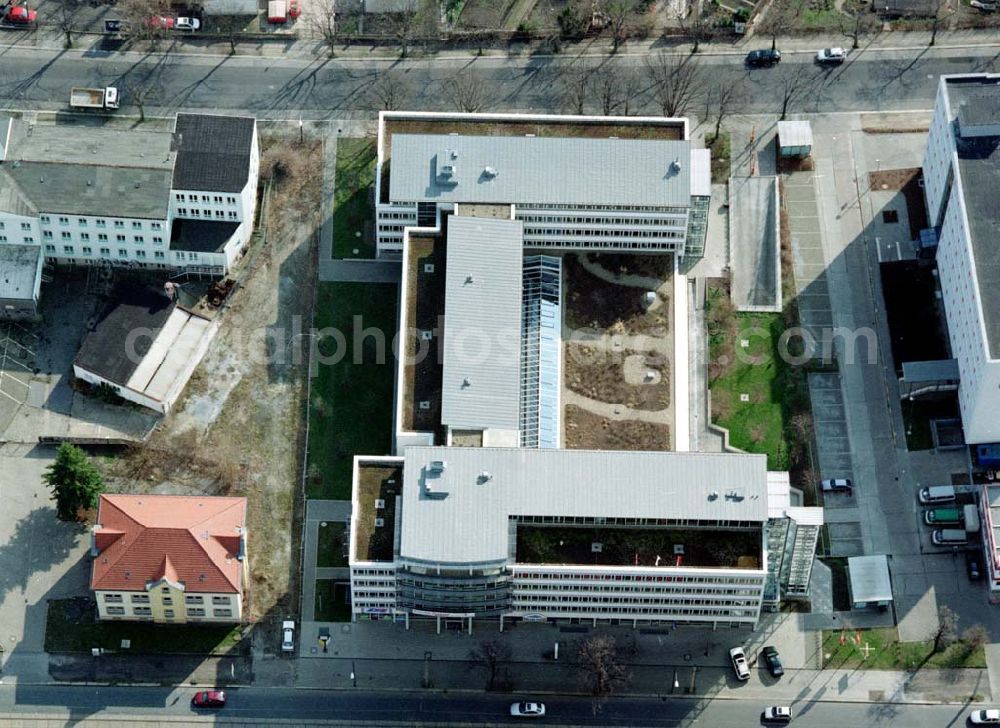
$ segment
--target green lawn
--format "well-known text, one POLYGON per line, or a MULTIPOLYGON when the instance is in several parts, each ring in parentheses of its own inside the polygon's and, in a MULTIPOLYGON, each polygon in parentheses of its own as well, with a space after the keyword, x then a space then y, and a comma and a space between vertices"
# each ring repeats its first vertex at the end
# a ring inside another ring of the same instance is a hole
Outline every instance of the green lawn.
POLYGON ((318 539, 317 567, 347 567, 347 560, 344 554, 344 544, 347 533, 345 524, 334 522, 326 522, 325 527, 321 522, 318 527, 319 534, 318 539))
POLYGON ((353 455, 387 455, 391 446, 393 403, 394 362, 392 343, 396 328, 396 286, 392 284, 326 282, 318 285, 314 327, 319 331, 340 331, 346 345, 342 356, 336 356, 339 340, 332 335, 317 337, 319 353, 316 377, 313 381, 310 408, 309 458, 307 498, 350 499, 353 455), (372 329, 381 331, 385 346, 380 346, 371 335, 361 339, 361 333, 372 329), (361 340, 361 350, 355 351, 355 338, 361 340), (322 357, 330 357, 329 363, 322 363, 322 357))
POLYGON ((855 644, 855 630, 845 630, 845 644, 840 644, 842 632, 838 631, 823 631, 824 669, 870 669, 893 670, 923 668, 985 668, 985 652, 983 646, 971 651, 962 642, 957 642, 937 653, 933 653, 933 641, 899 643, 896 627, 861 630, 861 645, 855 644), (865 659, 865 644, 870 648, 865 659))
MULTIPOLYGON (((711 381, 714 416, 713 421, 729 430, 731 445, 747 451, 767 454, 769 470, 787 470, 790 462, 788 432, 792 416, 797 410, 808 409, 808 397, 803 373, 796 371, 778 355, 778 340, 784 330, 782 315, 765 313, 733 313, 734 327, 709 332, 710 357, 727 361, 722 374, 711 381), (746 402, 740 396, 747 395, 746 402)), ((709 306, 713 305, 711 298, 727 295, 720 289, 714 289, 710 295, 709 306)))
POLYGON ((717 141, 713 132, 705 134, 705 144, 711 153, 711 180, 713 184, 719 184, 727 182, 730 176, 731 168, 731 138, 729 132, 721 132, 717 141))
POLYGON ((366 228, 373 219, 374 207, 370 198, 374 184, 377 148, 373 140, 362 138, 339 138, 337 148, 337 153, 333 219, 333 258, 374 258, 375 250, 373 236, 366 235, 366 228))
POLYGON ((94 646, 119 651, 123 639, 131 640, 129 651, 135 653, 227 654, 233 652, 238 645, 241 627, 237 625, 179 625, 127 622, 98 622, 95 618, 95 610, 88 599, 51 600, 48 605, 44 646, 47 652, 89 652, 94 646))
POLYGON ((328 579, 321 579, 316 581, 315 613, 315 621, 348 622, 351 618, 350 604, 346 601, 349 593, 347 584, 338 584, 328 579))

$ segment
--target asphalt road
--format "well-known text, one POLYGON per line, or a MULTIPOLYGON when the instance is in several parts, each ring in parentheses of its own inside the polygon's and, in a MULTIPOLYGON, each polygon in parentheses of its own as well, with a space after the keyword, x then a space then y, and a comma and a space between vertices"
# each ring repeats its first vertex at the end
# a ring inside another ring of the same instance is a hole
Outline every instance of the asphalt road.
MULTIPOLYGON (((256 688, 228 690, 229 703, 219 714, 229 718, 322 719, 353 721, 416 721, 444 725, 456 723, 512 723, 508 715, 510 702, 531 696, 459 695, 326 691, 256 688)), ((61 686, 0 686, 0 712, 47 713, 54 717, 133 716, 138 723, 156 716, 194 715, 188 702, 195 689, 61 686)), ((589 699, 544 697, 548 712, 547 723, 601 726, 673 726, 699 724, 721 728, 757 725, 765 704, 754 701, 730 700, 691 700, 611 699, 596 715, 589 699)), ((793 704, 794 725, 839 728, 846 726, 897 726, 938 728, 963 725, 970 709, 956 706, 867 704, 825 702, 793 704)))
MULTIPOLYGON (((146 111, 171 112, 180 109, 248 110, 261 118, 343 119, 372 108, 366 91, 380 72, 394 65, 407 86, 405 107, 426 110, 455 108, 447 90, 447 82, 462 68, 472 74, 485 96, 484 110, 567 110, 565 87, 566 70, 604 61, 559 56, 400 61, 273 59, 187 54, 156 54, 67 51, 10 47, 0 49, 0 106, 7 108, 65 109, 71 86, 121 86, 125 104, 133 103, 138 89, 155 89, 146 96, 146 111)), ((779 113, 788 88, 794 89, 788 111, 817 112, 932 108, 938 74, 995 70, 998 56, 995 47, 963 50, 926 48, 894 51, 858 51, 842 67, 820 68, 814 64, 811 53, 788 53, 778 68, 746 70, 739 55, 707 56, 699 59, 711 84, 717 79, 743 90, 737 108, 748 113, 779 113)), ((657 112, 643 81, 643 56, 623 55, 616 62, 639 77, 639 95, 631 105, 630 112, 657 112)), ((701 115, 696 107, 688 112, 701 115)), ((596 98, 589 105, 597 109, 596 98)))

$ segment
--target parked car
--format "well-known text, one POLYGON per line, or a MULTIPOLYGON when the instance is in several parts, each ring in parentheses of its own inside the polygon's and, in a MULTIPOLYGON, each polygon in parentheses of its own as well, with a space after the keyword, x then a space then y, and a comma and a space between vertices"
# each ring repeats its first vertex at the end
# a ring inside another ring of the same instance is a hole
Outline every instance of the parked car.
POLYGON ((997 3, 984 0, 970 0, 970 6, 984 11, 989 11, 991 12, 997 10, 997 3))
POLYGON ((921 488, 918 493, 918 497, 921 504, 928 505, 939 505, 956 501, 957 496, 954 486, 948 485, 943 486, 932 486, 921 488))
POLYGON ((853 487, 851 479, 841 478, 839 479, 826 479, 821 481, 821 490, 824 492, 834 492, 839 491, 850 492, 853 487))
POLYGON ((294 20, 298 18, 301 14, 301 8, 298 0, 289 0, 288 13, 288 17, 294 20))
POLYGON ((749 52, 745 60, 746 65, 752 67, 769 67, 774 65, 780 63, 781 57, 780 50, 765 49, 763 50, 754 50, 749 52))
POLYGON ((765 646, 762 652, 769 673, 774 677, 778 677, 782 676, 784 672, 778 651, 772 646, 765 646))
POLYGON ((996 709, 984 709, 980 710, 975 710, 970 714, 969 719, 972 724, 1000 724, 1000 710, 996 709))
POLYGON ((286 652, 290 652, 294 651, 294 637, 295 621, 285 620, 282 624, 282 644, 281 649, 286 652))
POLYGON ((846 60, 847 52, 844 48, 837 47, 821 49, 816 56, 816 61, 823 65, 837 65, 841 64, 846 60))
POLYGON ((971 551, 967 551, 965 555, 968 579, 972 581, 979 581, 982 577, 982 573, 979 561, 979 557, 978 553, 971 551))
POLYGON ((738 680, 743 681, 749 680, 750 676, 750 669, 744 651, 742 647, 734 647, 729 652, 735 673, 738 680))
POLYGON ((174 28, 179 31, 188 31, 192 32, 200 30, 200 21, 198 18, 190 17, 178 17, 174 28))
POLYGON ((10 24, 19 25, 30 25, 35 24, 37 17, 37 11, 22 5, 9 7, 3 17, 3 21, 10 24))
POLYGON ((517 702, 510 705, 510 715, 514 717, 531 718, 539 718, 546 715, 545 704, 536 702, 517 702))
POLYGON ((209 691, 202 691, 195 694, 191 701, 192 707, 199 708, 223 708, 226 704, 226 695, 224 691, 219 691, 211 690, 209 691))
POLYGON ((168 16, 152 16, 147 22, 147 27, 155 29, 172 29, 175 24, 175 19, 168 16))
POLYGON ((774 723, 789 723, 792 718, 792 711, 790 706, 772 706, 765 709, 761 716, 762 721, 774 723))

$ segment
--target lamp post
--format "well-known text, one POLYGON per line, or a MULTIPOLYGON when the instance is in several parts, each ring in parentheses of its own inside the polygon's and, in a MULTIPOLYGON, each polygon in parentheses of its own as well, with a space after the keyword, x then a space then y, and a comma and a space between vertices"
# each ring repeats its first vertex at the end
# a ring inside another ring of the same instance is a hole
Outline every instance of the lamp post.
POLYGON ((352 687, 357 688, 356 672, 354 659, 351 662, 352 667, 351 671, 350 676, 352 683, 352 687))

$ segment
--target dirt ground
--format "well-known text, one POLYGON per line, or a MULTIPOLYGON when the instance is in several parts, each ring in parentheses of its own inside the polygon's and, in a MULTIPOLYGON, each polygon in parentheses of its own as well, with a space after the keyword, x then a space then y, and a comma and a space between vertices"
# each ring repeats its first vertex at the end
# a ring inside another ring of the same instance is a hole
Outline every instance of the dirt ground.
POLYGON ((259 225, 249 253, 232 274, 240 283, 222 314, 220 331, 187 387, 184 396, 150 440, 109 465, 112 491, 246 496, 249 500, 248 521, 251 583, 245 613, 250 621, 297 611, 299 563, 300 460, 302 451, 306 346, 315 275, 315 231, 319 229, 323 147, 317 142, 299 146, 297 131, 288 130, 294 137, 283 141, 278 130, 262 132, 261 180, 272 177, 272 188, 265 210, 267 221, 266 243, 261 238, 259 225))
POLYGON ((564 349, 564 382, 568 388, 591 399, 614 404, 623 404, 630 408, 646 410, 661 410, 670 406, 671 392, 669 362, 657 355, 633 351, 610 352, 594 347, 566 342, 564 349), (638 369, 643 379, 635 383, 626 376, 626 367, 638 369), (655 380, 644 382, 645 372, 655 372, 655 380))
POLYGON ((602 334, 619 334, 665 336, 670 327, 669 314, 671 308, 668 304, 653 310, 647 310, 644 299, 644 289, 612 283, 596 277, 586 270, 572 254, 563 257, 564 277, 564 323, 572 330, 592 330, 602 334))
POLYGON ((660 425, 637 421, 613 421, 586 411, 573 405, 569 405, 564 408, 564 421, 565 445, 566 449, 637 450, 671 450, 670 429, 667 425, 660 425))

